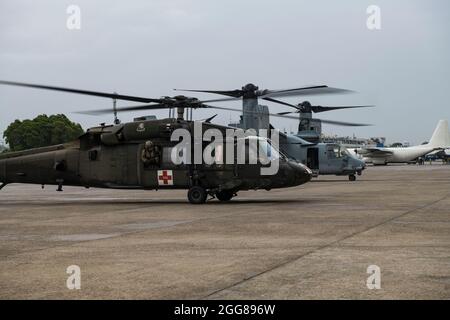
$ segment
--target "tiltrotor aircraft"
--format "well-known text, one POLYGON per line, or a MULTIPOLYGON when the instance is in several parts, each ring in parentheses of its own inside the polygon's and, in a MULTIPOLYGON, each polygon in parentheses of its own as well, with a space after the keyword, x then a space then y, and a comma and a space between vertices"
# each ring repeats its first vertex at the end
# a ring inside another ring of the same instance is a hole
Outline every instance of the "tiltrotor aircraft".
MULTIPOLYGON (((198 101, 198 99, 181 96, 155 99, 101 92, 5 81, 0 81, 1 84, 74 93, 113 99, 114 125, 102 125, 91 128, 76 141, 65 144, 29 150, 9 153, 0 156, 0 189, 11 183, 29 183, 43 185, 58 185, 58 191, 62 191, 63 185, 105 188, 128 189, 188 189, 188 198, 191 203, 196 204, 205 203, 209 194, 221 201, 228 201, 241 190, 282 188, 300 185, 310 181, 312 172, 308 167, 294 160, 289 159, 276 149, 269 139, 253 136, 245 136, 244 141, 249 147, 245 149, 247 159, 254 141, 266 158, 279 160, 279 169, 274 175, 262 175, 261 170, 265 165, 259 162, 254 164, 227 163, 175 164, 171 155, 178 141, 171 141, 171 135, 177 129, 184 129, 191 133, 195 131, 196 122, 184 119, 185 109, 208 108, 226 109, 205 104, 221 100, 198 101), (121 124, 117 117, 117 111, 163 109, 177 110, 177 117, 158 120, 144 120, 121 124), (134 106, 120 109, 116 108, 116 100, 122 100, 148 103, 143 106, 134 106)), ((208 129, 216 129, 223 133, 229 128, 233 131, 238 129, 209 123, 209 119, 201 123, 201 131, 204 132, 208 129)), ((191 141, 192 153, 199 144, 202 154, 208 146, 208 141, 191 141)), ((226 157, 226 149, 220 151, 222 158, 226 157)), ((98 110, 93 112, 102 113, 106 110, 98 110)), ((297 91, 307 90, 300 87, 297 91)), ((219 156, 217 149, 214 156, 219 156)))
POLYGON ((330 107, 312 106, 308 101, 295 105, 275 99, 281 97, 349 93, 349 90, 320 86, 314 86, 308 87, 301 91, 295 90, 285 90, 281 91, 261 90, 253 84, 247 84, 241 89, 224 91, 216 90, 182 90, 184 91, 219 94, 232 97, 228 100, 242 99, 243 105, 242 116, 240 122, 234 125, 243 129, 267 129, 271 128, 269 116, 300 120, 298 134, 280 134, 280 148, 283 153, 306 165, 317 175, 329 175, 348 176, 350 181, 356 181, 356 174, 360 175, 365 168, 365 162, 348 152, 345 147, 338 144, 320 143, 321 123, 344 126, 366 126, 367 124, 352 123, 312 118, 311 113, 341 109, 371 107, 372 106, 334 106, 330 107), (267 106, 258 104, 258 98, 275 103, 295 108, 298 117, 287 115, 293 112, 270 113, 267 106))

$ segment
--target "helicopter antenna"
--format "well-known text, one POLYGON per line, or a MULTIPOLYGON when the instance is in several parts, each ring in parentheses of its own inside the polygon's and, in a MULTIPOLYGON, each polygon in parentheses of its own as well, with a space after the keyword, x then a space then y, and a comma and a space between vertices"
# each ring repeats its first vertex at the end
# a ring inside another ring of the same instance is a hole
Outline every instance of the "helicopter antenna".
POLYGON ((176 108, 177 112, 177 120, 183 120, 184 118, 184 108, 182 107, 178 107, 176 108))
MULTIPOLYGON (((114 124, 118 125, 119 123, 120 125, 120 121, 117 116, 117 99, 115 98, 113 98, 113 108, 114 120, 114 124)), ((117 95, 117 92, 114 92, 115 95, 117 95)))

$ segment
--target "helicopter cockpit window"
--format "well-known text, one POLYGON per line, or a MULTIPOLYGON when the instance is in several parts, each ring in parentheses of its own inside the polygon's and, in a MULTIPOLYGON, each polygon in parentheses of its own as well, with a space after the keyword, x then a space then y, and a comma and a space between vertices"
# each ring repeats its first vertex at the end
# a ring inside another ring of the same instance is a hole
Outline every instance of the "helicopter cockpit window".
POLYGON ((340 147, 338 146, 334 146, 334 153, 336 158, 340 158, 341 156, 340 147))
POLYGON ((275 160, 281 158, 281 156, 278 150, 276 150, 268 140, 264 139, 260 139, 259 142, 259 147, 262 153, 267 159, 271 160, 275 160))
POLYGON ((340 146, 340 152, 342 157, 348 156, 352 156, 351 155, 347 148, 343 146, 340 146))
POLYGON ((282 158, 283 160, 284 156, 274 147, 273 147, 269 140, 264 138, 256 137, 248 137, 245 144, 246 148, 246 162, 249 163, 249 159, 257 159, 259 163, 266 164, 270 161, 282 158))
POLYGON ((337 158, 341 158, 342 156, 341 146, 337 145, 329 145, 327 148, 327 150, 328 158, 331 159, 337 158))

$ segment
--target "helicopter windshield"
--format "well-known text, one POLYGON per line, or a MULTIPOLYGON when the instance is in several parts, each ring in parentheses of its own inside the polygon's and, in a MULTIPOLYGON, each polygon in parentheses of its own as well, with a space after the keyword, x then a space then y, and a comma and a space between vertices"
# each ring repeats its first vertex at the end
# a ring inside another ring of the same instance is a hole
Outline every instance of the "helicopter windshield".
POLYGON ((342 146, 340 146, 340 152, 342 157, 347 156, 351 156, 351 154, 346 147, 342 146))
POLYGON ((259 147, 261 151, 269 160, 273 160, 277 159, 282 158, 281 154, 280 153, 276 148, 272 146, 271 142, 267 139, 259 139, 259 147))
POLYGON ((249 160, 253 157, 263 163, 279 159, 285 159, 286 157, 278 150, 274 147, 269 139, 255 136, 251 136, 246 138, 246 145, 248 146, 248 150, 249 160), (258 148, 260 153, 258 155, 258 148), (257 146, 257 149, 254 148, 257 146))

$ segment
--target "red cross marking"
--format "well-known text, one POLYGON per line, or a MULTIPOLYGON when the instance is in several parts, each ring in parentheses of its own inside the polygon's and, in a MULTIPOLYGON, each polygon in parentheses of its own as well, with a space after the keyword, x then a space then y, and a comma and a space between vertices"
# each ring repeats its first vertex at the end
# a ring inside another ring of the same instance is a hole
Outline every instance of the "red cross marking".
POLYGON ((158 178, 164 185, 168 185, 170 183, 168 182, 173 180, 172 175, 169 175, 167 171, 168 170, 163 170, 162 175, 159 175, 158 178))

